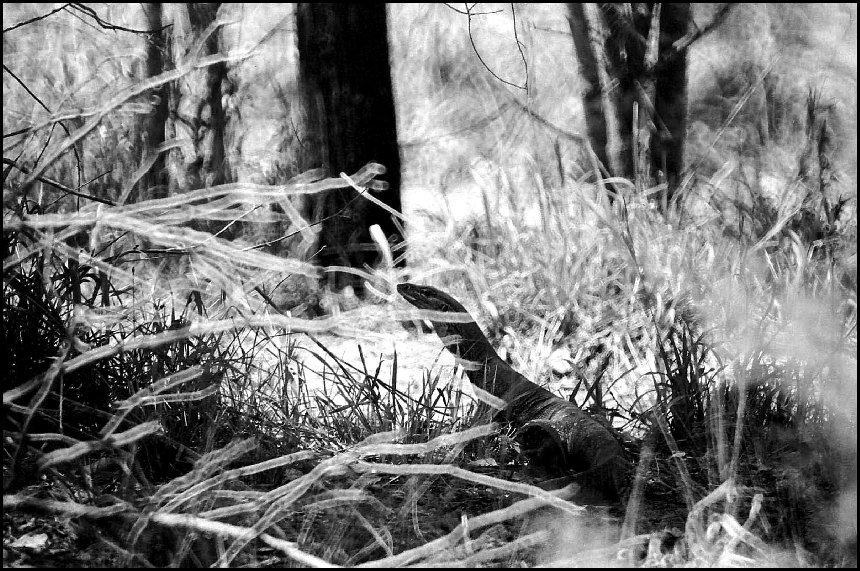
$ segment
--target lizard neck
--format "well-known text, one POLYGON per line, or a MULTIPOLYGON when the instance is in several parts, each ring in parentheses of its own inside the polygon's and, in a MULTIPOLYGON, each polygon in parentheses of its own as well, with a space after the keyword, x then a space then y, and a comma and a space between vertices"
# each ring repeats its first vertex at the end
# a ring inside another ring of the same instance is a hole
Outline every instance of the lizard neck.
POLYGON ((499 356, 475 321, 467 323, 434 322, 436 333, 442 339, 449 351, 462 360, 467 376, 472 384, 493 395, 508 401, 519 397, 522 392, 531 392, 538 387, 518 372, 499 356))
POLYGON ((438 336, 442 339, 448 349, 459 358, 469 361, 473 361, 482 365, 486 362, 499 358, 497 354, 476 322, 462 323, 452 323, 434 322, 434 327, 438 336))
MULTIPOLYGON (((461 324, 447 324, 448 328, 444 332, 448 342, 448 349, 459 358, 465 361, 466 374, 472 384, 500 398, 504 398, 512 387, 521 383, 520 378, 525 379, 500 357, 475 322, 461 324)), ((443 332, 437 328, 437 332, 443 337, 443 332)))

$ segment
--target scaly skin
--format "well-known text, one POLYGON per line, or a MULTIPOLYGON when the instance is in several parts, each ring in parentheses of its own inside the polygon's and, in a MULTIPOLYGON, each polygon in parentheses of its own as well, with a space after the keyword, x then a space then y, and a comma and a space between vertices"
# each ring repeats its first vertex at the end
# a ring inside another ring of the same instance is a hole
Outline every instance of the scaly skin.
MULTIPOLYGON (((546 396, 553 396, 548 391, 528 380, 500 358, 476 322, 458 323, 436 321, 432 322, 436 332, 452 353, 462 360, 474 363, 472 367, 467 368, 467 375, 473 384, 497 397, 504 399, 508 402, 513 398, 525 392, 536 392, 546 396)), ((420 309, 430 310, 448 313, 468 313, 460 303, 448 294, 430 286, 424 286, 408 283, 402 283, 397 286, 398 292, 410 303, 420 309)))
MULTIPOLYGON (((608 430, 572 403, 561 398, 532 382, 516 371, 499 356, 474 320, 463 323, 432 320, 436 332, 451 352, 461 359, 472 362, 472 366, 467 368, 467 375, 473 384, 507 402, 504 417, 525 430, 539 429, 552 437, 563 452, 566 464, 578 470, 592 470, 599 481, 597 486, 613 488, 620 497, 626 485, 626 468, 621 447, 608 430)), ((469 314, 458 301, 448 294, 436 288, 408 283, 401 283, 396 287, 401 296, 418 309, 449 313, 469 314)))

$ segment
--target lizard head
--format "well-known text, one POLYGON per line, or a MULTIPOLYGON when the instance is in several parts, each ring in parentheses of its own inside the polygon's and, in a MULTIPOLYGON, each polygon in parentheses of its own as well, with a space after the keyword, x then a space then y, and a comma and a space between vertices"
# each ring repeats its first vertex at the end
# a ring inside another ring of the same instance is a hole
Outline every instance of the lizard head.
MULTIPOLYGON (((473 320, 466 323, 459 323, 436 320, 432 320, 435 331, 449 349, 456 355, 467 360, 481 362, 487 355, 495 353, 477 324, 473 320)), ((409 283, 402 283, 397 285, 397 290, 403 298, 418 309, 447 313, 468 313, 462 304, 448 294, 431 286, 426 286, 409 283)))
POLYGON ((404 299, 414 306, 420 309, 425 309, 449 313, 467 313, 466 309, 458 301, 448 294, 438 289, 431 286, 426 286, 409 283, 402 283, 397 285, 397 291, 404 299))

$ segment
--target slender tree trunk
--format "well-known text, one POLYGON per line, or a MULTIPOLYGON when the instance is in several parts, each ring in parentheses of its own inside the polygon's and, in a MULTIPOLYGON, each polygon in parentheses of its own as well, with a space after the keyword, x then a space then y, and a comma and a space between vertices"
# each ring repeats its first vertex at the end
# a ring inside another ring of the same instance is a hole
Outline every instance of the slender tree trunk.
POLYGON ((597 155, 612 175, 632 178, 631 132, 632 108, 631 90, 618 80, 626 62, 620 59, 618 43, 624 39, 612 27, 618 23, 610 20, 603 5, 588 3, 579 5, 570 4, 571 26, 581 70, 589 83, 592 90, 596 84, 600 94, 590 93, 586 112, 590 115, 597 111, 598 103, 602 121, 592 116, 586 118, 589 134, 594 133, 596 137, 591 143, 597 155))
MULTIPOLYGON (((197 158, 193 166, 194 172, 190 173, 194 187, 223 184, 230 181, 229 167, 226 161, 225 134, 227 119, 222 103, 223 91, 222 86, 229 81, 227 64, 223 62, 206 67, 206 94, 200 101, 195 118, 196 129, 194 140, 197 158), (205 107, 209 108, 208 121, 203 120, 205 107)), ((199 38, 216 19, 220 3, 188 3, 188 13, 194 39, 199 38)), ((205 42, 201 55, 212 55, 220 52, 219 34, 217 30, 210 34, 205 42)))
MULTIPOLYGON (((388 189, 375 196, 395 210, 401 211, 400 189, 401 171, 389 58, 385 3, 299 3, 297 7, 297 28, 301 84, 308 117, 307 132, 303 141, 306 154, 302 166, 306 168, 323 167, 335 177, 341 172, 353 173, 370 161, 381 163, 388 171, 382 178, 388 183, 388 189)), ((377 263, 379 256, 369 234, 370 225, 378 224, 392 245, 403 241, 389 213, 357 195, 354 189, 337 189, 318 195, 313 206, 311 220, 321 222, 319 263, 325 266, 340 265, 358 268, 377 263)), ((362 282, 349 274, 335 273, 329 284, 337 289, 353 284, 360 292, 363 288, 362 282)))
MULTIPOLYGON (((607 123, 605 119, 604 92, 603 86, 605 82, 601 81, 600 76, 604 62, 595 48, 591 37, 592 29, 586 17, 585 5, 581 3, 569 3, 569 21, 580 72, 586 84, 583 100, 584 117, 588 136, 593 151, 603 166, 608 168, 610 164, 606 151, 607 147, 607 123)), ((601 173, 595 175, 600 177, 601 173)))
POLYGON ((678 188, 684 168, 684 158, 687 121, 688 96, 687 81, 687 48, 675 51, 672 45, 688 33, 692 19, 690 3, 663 4, 660 20, 660 48, 661 59, 657 68, 655 106, 656 114, 663 124, 658 131, 661 135, 653 139, 651 145, 652 163, 656 169, 664 173, 668 186, 668 195, 671 200, 678 188))
POLYGON ((569 4, 570 22, 579 68, 588 85, 584 98, 588 135, 595 152, 613 175, 633 179, 639 188, 652 185, 657 181, 667 181, 669 198, 680 181, 683 165, 687 99, 686 68, 686 48, 676 49, 673 44, 686 35, 691 21, 689 4, 652 4, 591 3, 585 4, 569 4), (639 112, 634 122, 634 106, 639 112))
POLYGON ((638 74, 641 77, 632 79, 633 94, 635 98, 634 118, 631 123, 635 129, 633 136, 636 152, 633 153, 635 173, 634 178, 640 192, 644 190, 641 185, 652 182, 654 175, 660 172, 659 168, 652 168, 655 157, 652 146, 658 136, 659 124, 655 105, 657 90, 657 84, 655 70, 659 57, 660 17, 662 10, 662 4, 655 4, 651 9, 650 18, 646 31, 641 69, 638 74))
MULTIPOLYGON (((152 96, 157 99, 153 111, 144 118, 141 133, 141 152, 140 165, 155 158, 153 164, 139 182, 137 188, 137 197, 132 197, 131 202, 149 197, 158 198, 167 197, 168 185, 166 165, 164 153, 159 153, 157 148, 165 142, 165 129, 169 114, 168 87, 163 85, 152 90, 152 96)), ((162 5, 158 3, 146 3, 143 7, 149 29, 154 32, 148 35, 144 75, 148 77, 154 77, 165 71, 168 58, 168 30, 154 31, 162 28, 162 5)))

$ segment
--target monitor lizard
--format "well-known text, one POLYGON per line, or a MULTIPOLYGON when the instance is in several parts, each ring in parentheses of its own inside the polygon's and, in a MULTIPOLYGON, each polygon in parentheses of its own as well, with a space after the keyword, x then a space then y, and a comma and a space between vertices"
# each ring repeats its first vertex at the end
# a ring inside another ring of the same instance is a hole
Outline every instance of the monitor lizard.
MULTIPOLYGON (((456 357, 471 364, 466 367, 466 373, 472 384, 504 401, 506 405, 500 416, 514 425, 520 438, 530 442, 529 448, 545 450, 553 447, 567 469, 585 473, 583 481, 592 487, 623 498, 627 490, 630 468, 622 448, 608 428, 584 412, 574 403, 561 398, 523 376, 499 356, 474 319, 462 323, 442 321, 433 319, 432 323, 437 334, 456 357)), ((448 294, 431 286, 402 283, 397 285, 397 291, 403 298, 418 309, 447 313, 460 313, 471 317, 461 303, 448 294)))

